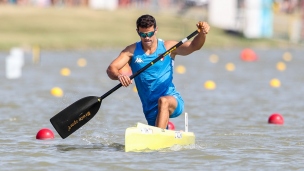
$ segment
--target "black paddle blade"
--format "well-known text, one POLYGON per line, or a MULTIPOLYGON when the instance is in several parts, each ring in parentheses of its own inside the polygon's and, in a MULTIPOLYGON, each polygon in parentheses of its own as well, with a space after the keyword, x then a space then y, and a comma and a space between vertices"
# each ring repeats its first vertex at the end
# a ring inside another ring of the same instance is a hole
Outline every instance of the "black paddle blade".
POLYGON ((89 96, 81 99, 75 102, 66 108, 50 119, 50 121, 56 130, 63 139, 67 137, 89 121, 89 120, 93 118, 99 109, 102 101, 99 97, 93 96, 89 96))

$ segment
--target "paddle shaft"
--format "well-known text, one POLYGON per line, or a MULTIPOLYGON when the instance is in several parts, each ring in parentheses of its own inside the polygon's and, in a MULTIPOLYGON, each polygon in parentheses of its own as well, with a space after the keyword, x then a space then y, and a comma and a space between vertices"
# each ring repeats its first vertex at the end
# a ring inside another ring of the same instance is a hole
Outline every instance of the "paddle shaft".
MULTIPOLYGON (((174 50, 176 49, 184 43, 193 37, 200 32, 197 31, 199 30, 196 30, 188 36, 182 40, 178 42, 178 43, 162 54, 158 57, 156 58, 148 64, 139 70, 134 74, 130 76, 130 79, 132 79, 139 75, 141 73, 148 68, 158 61, 162 58, 169 54, 174 50)), ((101 100, 105 98, 121 87, 123 85, 120 83, 114 87, 110 90, 100 97, 101 100)))

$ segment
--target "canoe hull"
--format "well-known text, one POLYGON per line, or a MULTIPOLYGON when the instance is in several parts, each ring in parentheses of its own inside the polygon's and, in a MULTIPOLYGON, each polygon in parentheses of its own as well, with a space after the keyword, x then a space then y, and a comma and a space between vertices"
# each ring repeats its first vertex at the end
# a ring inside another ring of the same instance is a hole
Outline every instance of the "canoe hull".
POLYGON ((177 131, 163 129, 156 127, 155 127, 140 123, 137 123, 136 127, 130 127, 126 129, 125 136, 125 150, 126 152, 135 151, 149 151, 162 149, 171 147, 175 145, 179 145, 183 146, 188 145, 194 145, 195 143, 195 136, 193 132, 189 132, 177 131))

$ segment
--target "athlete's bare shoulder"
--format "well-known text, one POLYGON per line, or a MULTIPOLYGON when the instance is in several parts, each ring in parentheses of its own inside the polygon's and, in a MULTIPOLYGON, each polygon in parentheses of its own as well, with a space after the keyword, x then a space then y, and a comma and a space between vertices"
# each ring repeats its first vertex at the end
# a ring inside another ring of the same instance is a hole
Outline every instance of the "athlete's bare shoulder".
POLYGON ((126 48, 122 50, 121 54, 128 55, 126 56, 132 57, 134 53, 136 47, 136 43, 132 43, 134 44, 129 45, 126 47, 124 47, 126 48))
MULTIPOLYGON (((168 41, 164 41, 164 46, 165 44, 166 50, 167 50, 174 46, 178 43, 177 41, 169 40, 168 41)), ((172 51, 170 56, 173 58, 175 58, 176 54, 174 50, 173 53, 172 51)))
POLYGON ((136 43, 132 43, 134 44, 129 45, 126 47, 125 48, 123 51, 127 51, 133 53, 134 53, 134 51, 136 47, 136 43))
POLYGON ((165 42, 164 40, 164 44, 167 50, 169 49, 178 43, 177 41, 170 40, 166 40, 165 42))

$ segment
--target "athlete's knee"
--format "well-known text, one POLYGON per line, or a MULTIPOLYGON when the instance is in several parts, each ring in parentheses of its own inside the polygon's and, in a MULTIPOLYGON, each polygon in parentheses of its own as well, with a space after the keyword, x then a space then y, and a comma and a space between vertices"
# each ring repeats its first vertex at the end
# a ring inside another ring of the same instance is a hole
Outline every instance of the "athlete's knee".
POLYGON ((168 99, 164 97, 160 97, 158 100, 158 104, 163 107, 169 107, 169 100, 168 99))

